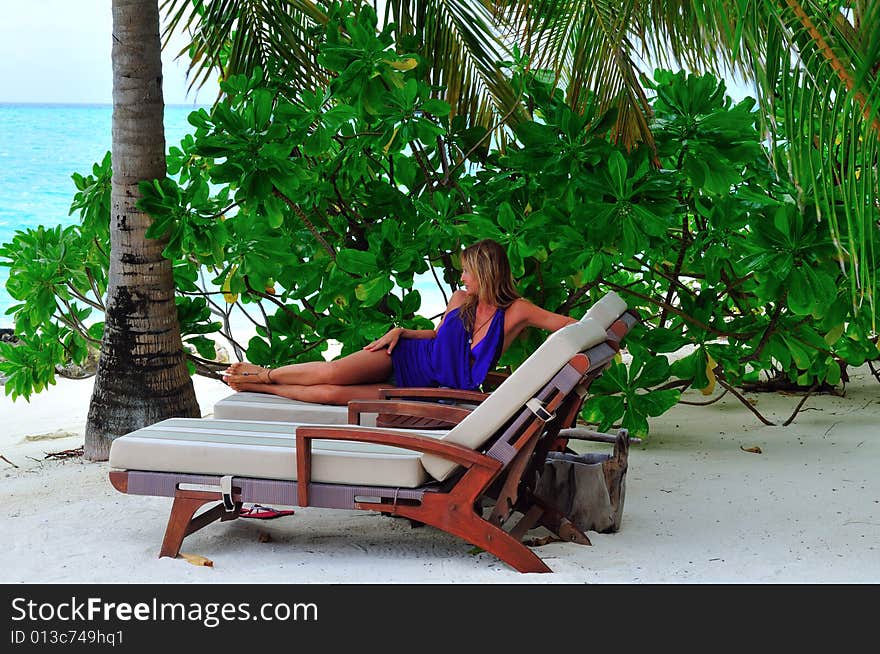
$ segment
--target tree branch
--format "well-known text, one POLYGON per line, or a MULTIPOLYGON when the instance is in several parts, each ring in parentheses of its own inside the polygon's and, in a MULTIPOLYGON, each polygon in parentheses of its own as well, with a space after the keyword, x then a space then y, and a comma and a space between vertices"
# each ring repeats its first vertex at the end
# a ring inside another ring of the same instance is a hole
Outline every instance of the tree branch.
POLYGON ((674 293, 674 283, 677 283, 684 261, 685 255, 690 244, 689 239, 689 232, 688 217, 686 213, 682 220, 682 230, 681 245, 675 265, 671 275, 670 281, 673 282, 668 288, 663 307, 659 319, 659 325, 661 328, 665 327, 666 318, 668 314, 668 308, 672 306, 672 300, 674 293))
POLYGON ((797 414, 800 410, 803 405, 806 401, 818 387, 819 384, 817 380, 809 390, 803 397, 796 407, 793 412, 787 420, 782 423, 782 426, 788 426, 794 419, 797 414))
POLYGON ((768 420, 756 410, 752 404, 743 396, 739 393, 730 385, 720 378, 719 374, 716 372, 716 381, 724 388, 736 397, 742 403, 764 424, 770 426, 775 426, 775 423, 768 420))
POLYGON ((323 237, 308 218, 303 210, 295 203, 277 189, 273 189, 273 194, 283 200, 297 215, 303 222, 316 239, 328 253, 333 261, 336 262, 336 252, 323 237))
POLYGON ((781 313, 783 307, 783 303, 781 300, 777 305, 769 324, 755 350, 752 354, 745 357, 740 360, 741 363, 746 363, 750 361, 757 361, 759 358, 761 353, 768 343, 771 336, 775 331, 775 325, 781 313))
POLYGON ((721 394, 714 398, 708 401, 702 402, 696 402, 683 400, 679 399, 679 403, 688 405, 699 406, 707 406, 712 404, 718 401, 724 397, 729 391, 726 388, 721 394))
POLYGON ((717 336, 732 337, 745 340, 753 336, 753 334, 740 332, 724 332, 703 323, 690 316, 679 309, 673 306, 666 305, 666 303, 623 286, 603 280, 603 283, 612 289, 627 293, 661 307, 666 307, 669 313, 673 313, 681 318, 686 322, 717 336))

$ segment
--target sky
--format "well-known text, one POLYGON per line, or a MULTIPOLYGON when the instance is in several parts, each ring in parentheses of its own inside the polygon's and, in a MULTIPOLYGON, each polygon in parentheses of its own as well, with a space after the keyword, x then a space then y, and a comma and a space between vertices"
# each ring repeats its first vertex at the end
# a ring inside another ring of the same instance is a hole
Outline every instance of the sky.
MULTIPOLYGON (((111 35, 112 29, 111 0, 0 0, 0 103, 112 103, 111 35)), ((187 92, 186 61, 174 59, 174 55, 186 42, 178 35, 163 55, 163 96, 166 104, 210 104, 217 95, 217 85, 212 80, 200 90, 187 92)))
MULTIPOLYGON (((112 103, 111 37, 112 25, 111 0, 0 0, 0 103, 112 103)), ((210 104, 217 95, 217 84, 212 79, 199 91, 187 91, 186 60, 175 60, 174 55, 186 42, 182 36, 176 34, 170 45, 163 53, 163 96, 166 104, 210 104)), ((750 87, 731 79, 728 83, 728 92, 736 101, 747 95, 754 95, 750 87)))

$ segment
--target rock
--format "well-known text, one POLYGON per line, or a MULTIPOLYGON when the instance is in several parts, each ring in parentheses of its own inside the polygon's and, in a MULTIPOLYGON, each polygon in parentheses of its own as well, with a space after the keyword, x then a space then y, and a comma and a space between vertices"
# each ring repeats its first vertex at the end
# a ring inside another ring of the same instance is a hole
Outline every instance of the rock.
MULTIPOLYGON (((220 363, 228 364, 230 361, 228 350, 224 347, 215 343, 215 357, 211 360, 220 363)), ((200 356, 196 348, 192 345, 188 343, 184 343, 184 349, 194 356, 200 356)))
POLYGON ((60 376, 70 379, 84 379, 95 375, 97 368, 99 356, 99 350, 90 347, 86 361, 81 365, 79 365, 69 362, 61 366, 56 366, 56 371, 60 376))
POLYGON ((26 435, 24 440, 27 442, 33 442, 59 439, 82 436, 79 432, 76 432, 59 429, 55 431, 39 434, 26 435))
POLYGON ((228 351, 226 348, 220 345, 216 345, 215 348, 216 355, 214 359, 217 362, 226 364, 230 363, 230 359, 228 351))
MULTIPOLYGON (((19 342, 19 340, 14 334, 14 330, 10 328, 0 328, 0 342, 10 343, 14 344, 19 342)), ((0 386, 3 386, 8 378, 8 377, 0 373, 0 386)))

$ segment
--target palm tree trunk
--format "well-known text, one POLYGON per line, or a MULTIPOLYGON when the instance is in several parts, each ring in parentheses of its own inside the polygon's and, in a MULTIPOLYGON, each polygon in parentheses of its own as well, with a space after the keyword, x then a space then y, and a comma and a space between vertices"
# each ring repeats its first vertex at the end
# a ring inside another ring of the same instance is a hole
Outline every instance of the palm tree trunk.
POLYGON ((166 174, 158 0, 113 0, 113 75, 111 249, 105 321, 100 357, 86 425, 84 453, 89 460, 107 460, 113 438, 165 418, 176 416, 198 417, 200 412, 184 356, 175 306, 171 262, 161 255, 167 241, 144 237, 152 218, 136 208, 139 181, 165 178, 166 174))

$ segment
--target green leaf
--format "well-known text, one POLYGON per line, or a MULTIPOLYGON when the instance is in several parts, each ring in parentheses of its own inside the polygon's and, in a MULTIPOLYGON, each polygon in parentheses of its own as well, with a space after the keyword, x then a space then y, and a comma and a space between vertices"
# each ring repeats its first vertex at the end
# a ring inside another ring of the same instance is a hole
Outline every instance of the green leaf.
POLYGON ((814 301, 813 291, 808 284, 807 277, 801 268, 794 268, 788 278, 788 304, 792 311, 797 315, 808 315, 812 312, 812 308, 814 301))
POLYGON ((282 199, 272 195, 266 197, 263 203, 266 213, 267 221, 270 227, 274 229, 280 228, 284 221, 285 210, 286 206, 282 199))
POLYGON ((625 403, 624 398, 620 396, 598 395, 593 395, 586 400, 581 416, 584 420, 591 423, 599 423, 599 431, 605 431, 609 428, 624 415, 625 407, 625 403))
POLYGON ((830 346, 834 344, 843 334, 845 329, 845 323, 840 322, 833 327, 825 334, 824 339, 826 345, 830 346))
POLYGON ((514 130, 518 139, 527 147, 536 147, 555 142, 558 138, 556 130, 549 126, 540 124, 533 122, 524 122, 515 126, 514 130))
POLYGON ((680 379, 691 380, 697 375, 697 370, 701 364, 701 358, 698 351, 694 352, 686 356, 676 360, 670 366, 669 373, 671 377, 676 377, 680 379))
POLYGON ((513 232, 516 227, 516 216, 512 208, 508 202, 504 202, 499 206, 498 211, 497 220, 500 227, 501 227, 509 233, 513 232))
POLYGON ((100 322, 94 323, 90 325, 87 331, 89 336, 94 339, 101 340, 103 335, 104 325, 104 321, 100 322))
POLYGON ((421 104, 421 110, 435 116, 445 116, 449 114, 451 110, 450 105, 445 101, 434 99, 430 99, 421 104))
POLYGON ((271 116, 273 105, 274 95, 269 89, 258 89, 251 95, 251 101, 253 106, 254 118, 254 128, 261 129, 268 123, 271 116))
POLYGON ((648 433, 649 429, 646 416, 633 406, 628 405, 621 424, 622 427, 628 429, 630 436, 645 437, 648 433))
POLYGON ((626 189, 627 171, 627 164, 625 159, 619 151, 616 150, 611 153, 608 163, 608 168, 612 185, 612 190, 617 198, 624 198, 628 196, 626 189))
POLYGON ((628 378, 628 374, 626 366, 622 363, 612 360, 611 364, 600 377, 593 382, 590 389, 592 393, 607 393, 626 392, 629 387, 628 378))
POLYGON ((830 357, 825 374, 825 382, 832 386, 835 386, 840 383, 841 377, 841 368, 837 361, 830 357))
POLYGON ((681 393, 678 389, 666 389, 651 392, 644 394, 638 394, 632 397, 630 401, 633 405, 637 406, 640 412, 648 416, 656 417, 664 413, 677 404, 679 400, 681 393))
POLYGON ((394 285, 392 281, 386 277, 378 277, 358 285, 355 287, 355 296, 367 307, 374 305, 393 289, 394 285))
POLYGON ((340 250, 337 254, 336 263, 344 271, 361 275, 368 275, 374 273, 378 270, 378 265, 376 257, 372 252, 357 250, 347 248, 340 250))
POLYGON ((216 355, 215 342, 212 340, 204 336, 198 336, 187 339, 185 342, 194 346, 201 357, 210 360, 214 359, 216 355))
POLYGON ((810 366, 810 358, 807 351, 799 342, 792 338, 782 335, 782 338, 791 354, 795 364, 799 369, 804 370, 808 369, 810 366))
POLYGON ((401 313, 405 316, 415 313, 421 305, 421 296, 418 290, 414 290, 411 292, 406 294, 403 298, 401 309, 401 313))
POLYGON ((309 156, 318 156, 330 149, 332 136, 329 130, 322 126, 318 126, 313 132, 305 141, 303 145, 303 153, 309 156))
POLYGON ((670 368, 667 357, 659 355, 649 359, 635 381, 635 386, 645 388, 654 386, 668 379, 670 372, 670 368))

